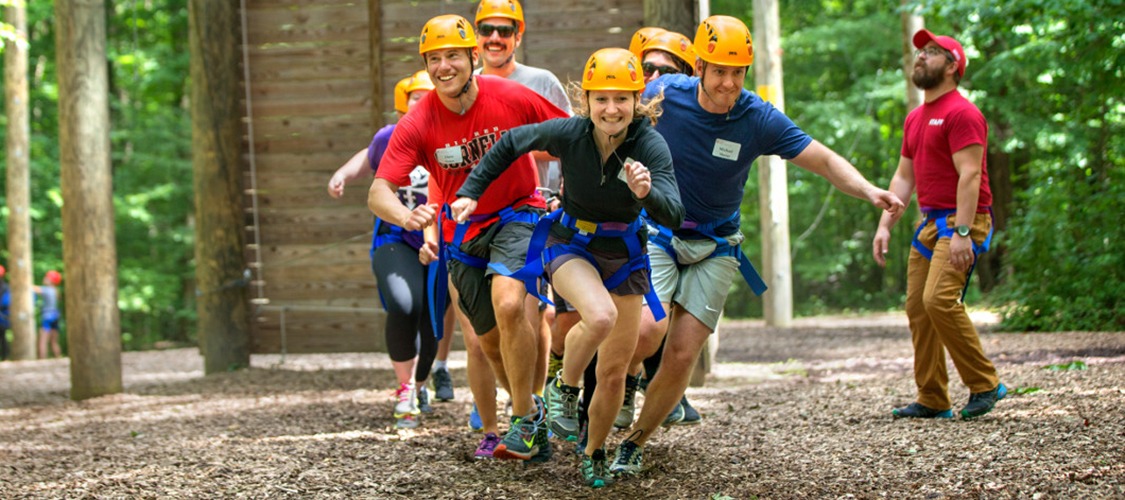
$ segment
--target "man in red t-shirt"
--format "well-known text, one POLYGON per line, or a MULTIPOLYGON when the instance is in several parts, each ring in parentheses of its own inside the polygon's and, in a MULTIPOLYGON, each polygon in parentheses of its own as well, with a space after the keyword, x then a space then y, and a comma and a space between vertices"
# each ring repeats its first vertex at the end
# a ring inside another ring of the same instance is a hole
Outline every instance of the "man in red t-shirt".
MULTIPOLYGON (((479 54, 472 24, 458 15, 443 15, 427 21, 420 36, 420 53, 435 87, 396 127, 369 193, 369 206, 378 217, 411 231, 432 225, 436 207, 451 202, 470 172, 501 135, 513 127, 570 116, 528 88, 502 78, 471 75, 479 54), (429 171, 430 200, 436 204, 407 209, 394 194, 399 186, 409 184, 409 174, 419 164, 429 171)), ((442 220, 442 237, 453 251, 448 267, 460 308, 466 313, 493 368, 510 393, 515 417, 508 435, 496 445, 493 457, 541 461, 550 456, 544 408, 533 387, 538 338, 527 315, 537 307, 537 300, 527 294, 522 281, 495 273, 487 264, 498 263, 511 270, 523 267, 535 220, 544 212, 545 200, 537 192, 538 174, 533 158, 525 154, 488 187, 462 241, 454 241, 456 225, 453 220, 442 220)), ((435 258, 437 246, 430 240, 419 252, 426 258, 435 258)))
MULTIPOLYGON (((899 165, 890 185, 890 191, 907 201, 917 189, 919 204, 926 217, 919 226, 909 258, 906 308, 915 349, 914 370, 919 394, 916 402, 893 411, 895 418, 951 418, 952 411, 944 351, 948 351, 958 372, 971 393, 968 404, 959 411, 963 420, 987 414, 1008 390, 999 380, 996 369, 983 351, 979 336, 961 301, 978 254, 987 251, 992 232, 991 197, 985 161, 988 126, 979 109, 956 91, 968 61, 960 42, 922 29, 912 39, 918 50, 912 80, 925 94, 925 102, 907 116, 899 165)), ((890 232, 900 216, 883 213, 873 243, 873 258, 884 267, 890 232)))

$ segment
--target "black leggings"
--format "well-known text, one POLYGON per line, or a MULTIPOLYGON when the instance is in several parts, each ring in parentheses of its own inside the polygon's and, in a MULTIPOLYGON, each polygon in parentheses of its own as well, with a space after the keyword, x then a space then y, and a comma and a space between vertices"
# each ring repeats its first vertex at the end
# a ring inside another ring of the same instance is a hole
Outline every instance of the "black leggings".
POLYGON ((427 297, 427 268, 419 262, 417 252, 406 243, 385 243, 375 250, 372 264, 386 312, 385 334, 388 353, 392 361, 403 362, 418 357, 415 380, 422 381, 428 377, 437 352, 437 343, 430 320, 427 297))

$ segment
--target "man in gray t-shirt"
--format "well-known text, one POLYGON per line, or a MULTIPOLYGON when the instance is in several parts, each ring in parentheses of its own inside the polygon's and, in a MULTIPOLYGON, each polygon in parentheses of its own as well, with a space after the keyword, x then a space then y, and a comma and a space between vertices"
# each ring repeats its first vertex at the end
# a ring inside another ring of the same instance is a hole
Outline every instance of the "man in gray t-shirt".
MULTIPOLYGON (((516 0, 489 1, 484 0, 478 8, 476 20, 478 37, 477 41, 482 57, 482 67, 477 73, 498 76, 520 83, 534 91, 568 113, 573 113, 564 88, 556 76, 548 70, 516 63, 513 52, 521 44, 524 27, 522 9, 516 0)), ((558 160, 541 153, 535 154, 541 185, 557 192, 560 186, 560 168, 558 160)))

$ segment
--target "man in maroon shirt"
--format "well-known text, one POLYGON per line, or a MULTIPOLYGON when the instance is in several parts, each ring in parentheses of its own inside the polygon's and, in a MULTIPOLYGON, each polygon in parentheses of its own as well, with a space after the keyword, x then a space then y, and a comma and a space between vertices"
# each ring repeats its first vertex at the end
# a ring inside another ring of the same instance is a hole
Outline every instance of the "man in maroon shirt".
MULTIPOLYGON (((948 351, 963 382, 970 388, 969 402, 960 412, 963 419, 977 418, 991 411, 997 401, 1005 397, 1007 388, 1000 382, 995 367, 983 351, 979 337, 961 301, 978 254, 987 250, 992 235, 991 198, 985 161, 988 126, 979 109, 956 90, 968 61, 960 42, 922 29, 912 39, 918 50, 912 80, 925 94, 925 102, 907 116, 899 165, 889 187, 901 200, 909 200, 915 190, 924 216, 914 239, 908 265, 906 308, 915 349, 914 368, 919 395, 916 402, 892 412, 895 418, 949 418, 953 416, 944 354, 948 351)), ((900 216, 883 213, 873 243, 873 258, 884 267, 890 232, 900 216)))
MULTIPOLYGON (((411 210, 404 206, 395 193, 399 186, 408 184, 410 172, 419 164, 429 172, 430 201, 441 205, 454 201, 455 194, 481 158, 504 133, 515 127, 569 115, 523 85, 498 77, 472 75, 480 54, 471 23, 457 15, 442 15, 427 21, 420 36, 419 50, 435 88, 396 126, 369 192, 368 205, 378 217, 409 230, 419 230, 435 223, 435 205, 423 205, 411 210)), ((497 273, 489 264, 501 264, 508 269, 519 269, 526 261, 527 244, 539 215, 544 212, 545 201, 536 190, 538 175, 533 158, 525 154, 489 186, 479 200, 478 213, 458 238, 454 221, 444 218, 440 232, 451 253, 448 270, 460 308, 465 312, 495 373, 509 387, 514 416, 511 428, 502 441, 495 434, 487 444, 496 458, 542 461, 550 458, 545 409, 541 398, 534 394, 534 370, 539 338, 529 321, 528 311, 535 311, 536 299, 526 294, 523 281, 497 273)), ((429 240, 418 252, 426 259, 436 258, 437 245, 429 240)))

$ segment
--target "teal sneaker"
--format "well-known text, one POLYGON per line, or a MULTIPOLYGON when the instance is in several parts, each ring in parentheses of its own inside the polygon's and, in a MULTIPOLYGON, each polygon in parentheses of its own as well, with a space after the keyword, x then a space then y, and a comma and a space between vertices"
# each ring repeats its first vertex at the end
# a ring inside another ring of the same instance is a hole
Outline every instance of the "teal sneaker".
POLYGON ((893 418, 939 419, 952 418, 953 414, 951 409, 943 410, 936 410, 914 402, 904 408, 896 409, 892 411, 893 418))
POLYGON ((560 371, 553 384, 549 385, 546 395, 547 401, 547 410, 549 426, 554 435, 571 442, 577 442, 579 429, 579 421, 578 417, 580 388, 567 385, 562 382, 560 371))
POLYGON ((960 411, 961 419, 973 419, 984 415, 990 412, 998 401, 1005 398, 1008 390, 1001 382, 997 387, 989 391, 981 393, 970 394, 969 403, 960 411))
POLYGON ((680 407, 683 409, 684 417, 677 425, 692 425, 701 423, 702 419, 702 415, 690 404, 685 395, 681 398, 680 407))
POLYGON ((614 480, 608 469, 605 451, 604 449, 597 449, 590 455, 582 454, 579 465, 580 473, 584 484, 589 487, 594 488, 599 488, 613 484, 614 480))
POLYGON ((512 423, 508 432, 494 451, 493 456, 498 459, 515 459, 535 462, 544 461, 551 456, 550 444, 546 436, 546 412, 543 407, 543 401, 534 395, 536 405, 529 414, 521 417, 512 417, 512 423))

